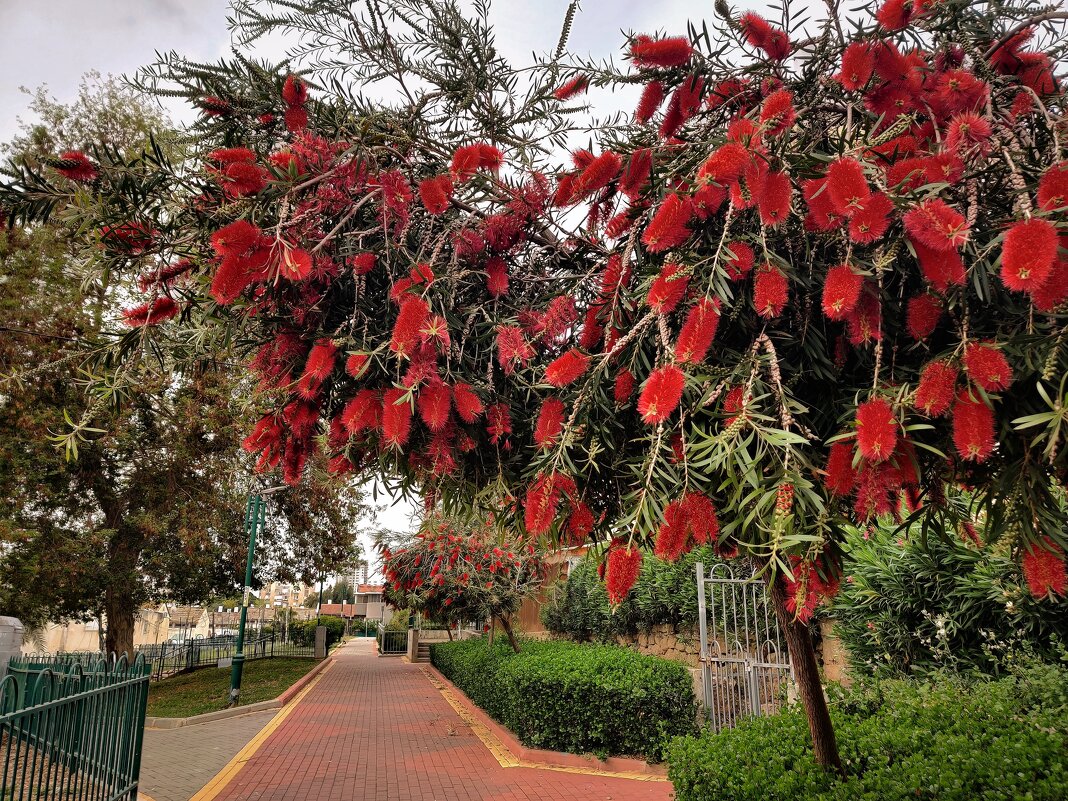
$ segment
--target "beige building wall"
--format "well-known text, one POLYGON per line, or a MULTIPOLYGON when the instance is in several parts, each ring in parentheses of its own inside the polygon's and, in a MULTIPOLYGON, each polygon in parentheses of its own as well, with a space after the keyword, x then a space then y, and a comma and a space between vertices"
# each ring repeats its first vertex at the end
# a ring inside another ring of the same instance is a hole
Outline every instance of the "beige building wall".
MULTIPOLYGON (((49 623, 41 634, 42 643, 28 642, 23 645, 23 653, 30 653, 41 650, 51 653, 86 651, 95 652, 101 649, 101 633, 98 621, 74 621, 63 624, 49 623)), ((169 622, 167 614, 163 611, 151 609, 142 609, 136 616, 134 626, 134 647, 166 641, 168 635, 169 622)))

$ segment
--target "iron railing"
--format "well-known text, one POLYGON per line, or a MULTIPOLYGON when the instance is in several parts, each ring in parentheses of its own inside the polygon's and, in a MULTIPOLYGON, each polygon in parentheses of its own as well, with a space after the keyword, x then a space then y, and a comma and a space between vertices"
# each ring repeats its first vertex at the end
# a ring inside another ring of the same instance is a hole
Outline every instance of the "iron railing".
POLYGON ((10 662, 8 675, 0 683, 0 800, 5 801, 58 801, 65 798, 81 801, 136 801, 150 667, 140 655, 131 665, 123 655, 118 660, 101 655, 65 654, 51 657, 13 657, 10 662))
MULTIPOLYGON (((228 636, 186 640, 182 642, 168 642, 141 647, 137 650, 151 665, 151 676, 154 681, 201 667, 217 665, 220 660, 232 659, 236 652, 236 638, 228 636)), ((245 661, 277 657, 298 657, 315 658, 314 644, 285 640, 274 635, 245 639, 243 650, 245 661)))
POLYGON ((391 630, 380 624, 378 630, 377 636, 378 650, 380 655, 401 655, 407 653, 408 643, 408 632, 406 629, 402 630, 391 630))

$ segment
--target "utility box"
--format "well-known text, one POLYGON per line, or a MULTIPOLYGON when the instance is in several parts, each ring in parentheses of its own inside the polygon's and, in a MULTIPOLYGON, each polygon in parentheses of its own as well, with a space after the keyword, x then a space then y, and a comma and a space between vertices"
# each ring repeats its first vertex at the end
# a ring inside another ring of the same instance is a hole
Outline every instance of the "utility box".
POLYGON ((327 654, 327 628, 324 626, 317 626, 315 632, 314 655, 316 659, 324 659, 327 654))
POLYGON ((2 681, 7 672, 10 657, 20 655, 21 651, 24 628, 20 620, 13 617, 0 616, 0 681, 2 681))

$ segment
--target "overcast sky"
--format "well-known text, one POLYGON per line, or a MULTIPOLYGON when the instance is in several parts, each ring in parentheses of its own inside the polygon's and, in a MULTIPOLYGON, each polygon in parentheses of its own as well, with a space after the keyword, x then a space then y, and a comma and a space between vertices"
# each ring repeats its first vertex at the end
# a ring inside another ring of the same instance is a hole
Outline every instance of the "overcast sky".
MULTIPOLYGON (((228 0, 42 0, 38 3, 0 0, 0 141, 9 140, 16 130, 18 116, 26 117, 27 98, 19 87, 33 88, 45 84, 60 101, 74 100, 81 75, 93 69, 105 74, 130 74, 154 59, 155 53, 174 50, 193 60, 211 61, 227 54, 231 45, 226 23, 228 0)), ((570 40, 572 53, 602 57, 619 52, 623 30, 685 34, 687 19, 712 14, 712 0, 696 3, 685 0, 585 0, 575 21, 570 40)), ((568 0, 495 0, 491 11, 500 51, 517 67, 529 63, 532 52, 545 53, 555 47, 568 0)), ((389 509, 380 519, 381 525, 398 530, 408 530, 411 508, 403 503, 389 509)), ((734 0, 735 8, 760 7, 751 0, 734 0)), ((634 101, 616 99, 627 107, 634 101)))

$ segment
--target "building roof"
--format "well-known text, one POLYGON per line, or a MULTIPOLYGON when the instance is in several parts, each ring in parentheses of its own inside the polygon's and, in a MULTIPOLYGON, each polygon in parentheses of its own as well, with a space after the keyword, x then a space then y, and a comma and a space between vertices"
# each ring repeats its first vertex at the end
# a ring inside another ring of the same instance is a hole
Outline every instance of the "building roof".
POLYGON ((358 584, 356 592, 359 594, 367 594, 382 593, 384 590, 384 585, 380 584, 358 584))
POLYGON ((206 610, 201 607, 184 606, 169 609, 167 612, 171 626, 196 626, 206 610))

